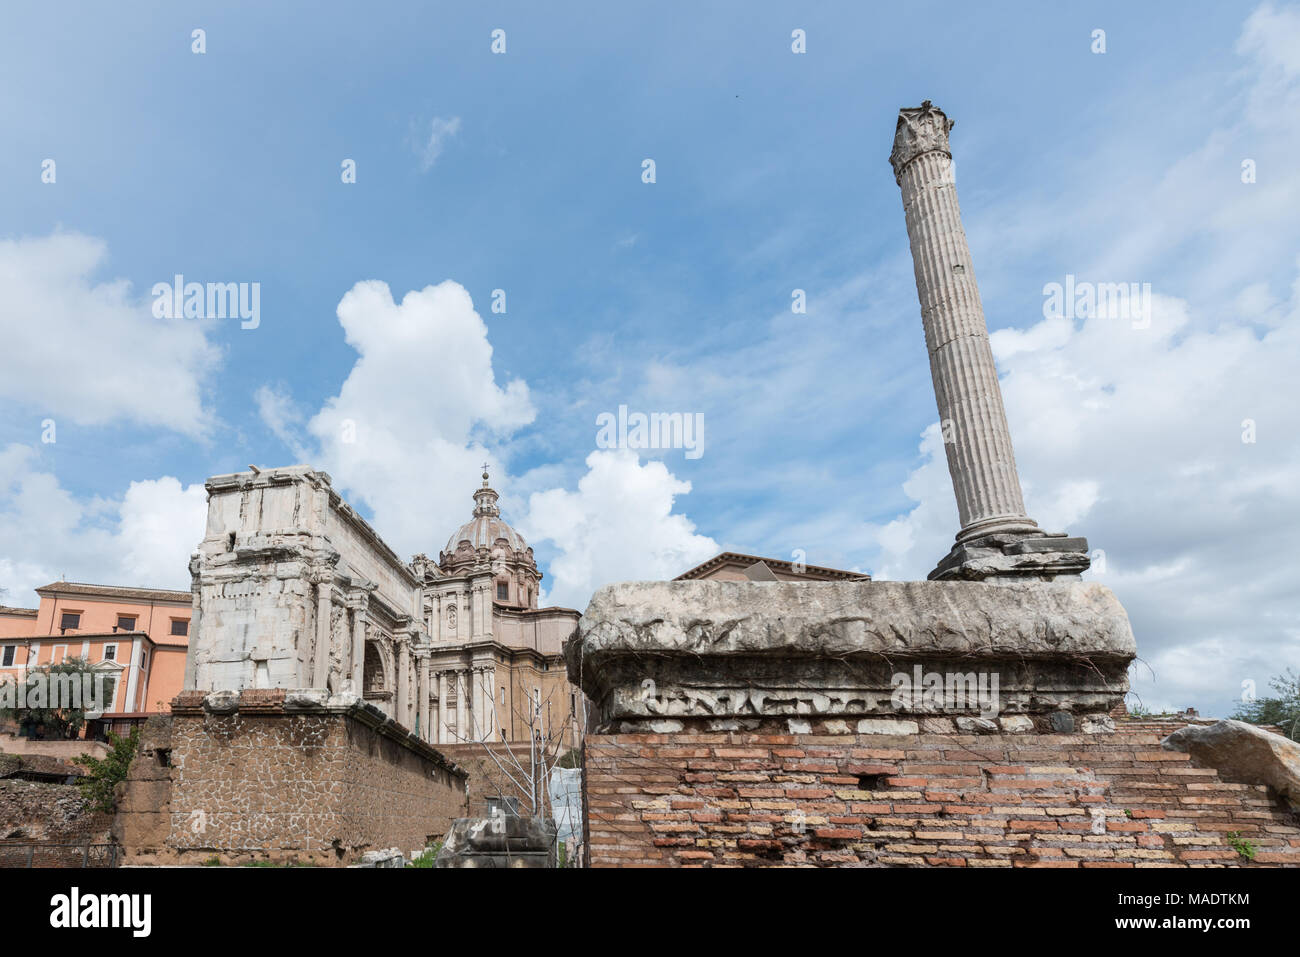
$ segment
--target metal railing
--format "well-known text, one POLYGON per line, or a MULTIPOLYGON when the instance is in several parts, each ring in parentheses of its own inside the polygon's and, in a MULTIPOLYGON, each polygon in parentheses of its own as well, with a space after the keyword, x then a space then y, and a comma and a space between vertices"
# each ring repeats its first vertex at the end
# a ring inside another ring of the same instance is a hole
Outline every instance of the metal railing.
POLYGON ((93 844, 26 843, 20 842, 0 841, 0 867, 23 868, 112 868, 120 865, 120 848, 114 844, 93 844))

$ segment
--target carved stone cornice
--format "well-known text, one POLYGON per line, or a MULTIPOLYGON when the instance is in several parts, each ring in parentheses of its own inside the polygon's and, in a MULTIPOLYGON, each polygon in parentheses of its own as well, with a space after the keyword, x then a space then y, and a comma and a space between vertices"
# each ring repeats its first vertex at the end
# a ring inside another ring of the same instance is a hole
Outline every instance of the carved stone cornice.
MULTIPOLYGON (((1110 591, 1098 583, 1017 583, 994 586, 963 582, 862 582, 828 583, 690 581, 624 583, 598 589, 565 651, 570 682, 581 685, 607 729, 659 723, 665 729, 689 724, 703 730, 727 730, 735 720, 847 722, 934 713, 894 695, 901 676, 937 674, 946 679, 983 675, 995 698, 991 706, 995 713, 1043 718, 1058 711, 1097 721, 1128 691, 1127 669, 1137 650, 1126 613, 1110 591)), ((989 703, 968 698, 947 707, 947 715, 970 720, 989 710, 989 703)))

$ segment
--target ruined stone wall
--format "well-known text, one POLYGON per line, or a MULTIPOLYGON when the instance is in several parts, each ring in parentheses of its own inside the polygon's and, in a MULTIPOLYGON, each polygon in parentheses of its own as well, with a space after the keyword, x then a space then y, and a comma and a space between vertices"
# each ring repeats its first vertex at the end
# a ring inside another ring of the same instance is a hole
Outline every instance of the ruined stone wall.
POLYGON ((0 780, 0 842, 51 843, 65 844, 108 843, 111 815, 92 810, 76 785, 16 780, 0 780))
POLYGON ((1259 786, 1223 783, 1212 769, 1195 768, 1185 754, 1162 750, 1158 733, 1122 731, 1116 734, 934 735, 625 734, 589 736, 585 742, 591 866, 822 866, 1111 867, 1247 865, 1232 841, 1249 843, 1256 864, 1300 866, 1300 820, 1259 786))
POLYGON ((227 864, 252 859, 312 861, 321 864, 344 864, 359 860, 364 851, 395 846, 409 853, 444 833, 452 819, 465 815, 465 774, 439 753, 369 706, 331 707, 297 703, 279 689, 224 696, 185 692, 174 701, 170 752, 171 786, 168 827, 164 847, 151 849, 157 862, 196 863, 215 857, 227 864))
POLYGON ((160 849, 164 848, 171 824, 170 808, 172 783, 171 748, 172 717, 168 716, 153 716, 143 724, 138 750, 131 762, 126 779, 116 790, 116 805, 111 832, 113 841, 123 849, 123 863, 135 865, 155 864, 160 849))
POLYGON ((351 846, 376 848, 397 847, 409 854, 444 836, 453 820, 467 815, 466 773, 425 743, 413 749, 414 736, 404 740, 383 734, 371 725, 350 719, 345 722, 345 769, 341 819, 345 833, 351 837, 351 846))

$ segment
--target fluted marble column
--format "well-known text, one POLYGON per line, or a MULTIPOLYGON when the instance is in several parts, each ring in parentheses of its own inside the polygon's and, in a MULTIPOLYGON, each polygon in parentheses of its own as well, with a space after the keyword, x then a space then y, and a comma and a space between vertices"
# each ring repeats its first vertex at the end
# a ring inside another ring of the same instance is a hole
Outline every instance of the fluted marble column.
POLYGON ((367 601, 363 598, 356 601, 353 605, 353 621, 352 646, 350 656, 350 678, 353 692, 358 695, 364 695, 364 672, 367 601))
POLYGON ((447 677, 447 672, 441 670, 437 675, 437 693, 438 697, 436 735, 435 743, 449 743, 448 731, 446 726, 447 720, 447 696, 448 692, 447 677))
POLYGON ((958 542, 980 535, 1003 531, 1028 532, 1038 527, 1026 514, 1006 417, 973 266, 962 223, 953 174, 948 135, 953 123, 927 100, 920 108, 901 109, 890 159, 901 191, 934 387, 945 440, 945 449, 961 522, 958 542))
POLYGON ((950 475, 958 507, 960 526, 952 549, 927 577, 933 580, 1005 581, 1076 579, 1089 567, 1087 539, 1042 531, 1026 513, 1009 430, 968 244, 961 221, 948 138, 953 123, 927 100, 918 108, 900 109, 890 161, 901 191, 928 354, 950 475))
POLYGON ((430 728, 430 659, 427 650, 422 650, 417 657, 417 703, 416 714, 418 718, 419 734, 423 740, 431 742, 435 739, 430 728))
POLYGON ((484 687, 485 669, 481 666, 471 669, 471 679, 474 685, 473 706, 473 720, 474 740, 481 741, 485 739, 486 731, 486 710, 484 687))
POLYGON ((456 685, 456 742, 469 741, 470 737, 467 730, 466 713, 467 672, 462 669, 454 673, 456 685))
POLYGON ((398 656, 397 671, 396 706, 394 718, 405 727, 410 728, 412 722, 408 713, 409 701, 409 679, 410 653, 409 640, 403 635, 397 642, 398 656))
POLYGON ((327 688, 330 657, 330 648, 332 639, 331 624, 333 586, 329 580, 319 580, 317 584, 317 606, 315 622, 316 639, 314 649, 313 663, 314 667, 310 687, 321 689, 327 688))

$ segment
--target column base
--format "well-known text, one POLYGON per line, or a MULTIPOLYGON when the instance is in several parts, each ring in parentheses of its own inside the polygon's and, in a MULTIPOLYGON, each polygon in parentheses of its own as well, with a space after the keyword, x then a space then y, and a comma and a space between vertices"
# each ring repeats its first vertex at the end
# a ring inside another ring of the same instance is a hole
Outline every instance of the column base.
POLYGON ((1026 531, 1001 531, 970 538, 959 536, 956 544, 927 577, 933 581, 980 581, 1077 580, 1090 565, 1087 539, 1033 529, 1026 531))
POLYGON ((1050 534, 1042 531, 1034 520, 1024 516, 1001 516, 988 519, 965 526, 957 533, 955 540, 958 545, 971 541, 997 535, 1008 536, 1026 536, 1050 534))

